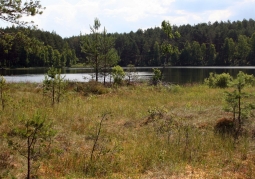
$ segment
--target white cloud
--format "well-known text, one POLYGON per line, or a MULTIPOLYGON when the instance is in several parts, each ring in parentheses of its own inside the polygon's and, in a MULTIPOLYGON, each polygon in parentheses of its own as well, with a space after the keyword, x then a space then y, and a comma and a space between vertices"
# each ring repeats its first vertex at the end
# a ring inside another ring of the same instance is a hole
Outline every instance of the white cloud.
MULTIPOLYGON (((40 3, 46 7, 42 15, 33 17, 25 17, 26 20, 34 20, 40 29, 51 31, 55 31, 63 37, 68 37, 74 35, 79 35, 80 32, 85 33, 89 33, 90 31, 89 26, 93 24, 95 17, 98 17, 103 27, 105 26, 108 32, 126 32, 135 31, 140 28, 143 29, 151 27, 159 26, 163 20, 169 20, 171 24, 181 25, 184 24, 192 24, 190 25, 211 21, 210 22, 232 20, 238 20, 254 18, 254 13, 255 0, 177 0, 106 0, 44 0, 40 3)), ((4 26, 9 23, 0 22, 4 26)))
POLYGON ((124 1, 120 1, 113 7, 109 7, 104 9, 106 15, 117 17, 115 16, 121 17, 128 22, 133 22, 141 20, 151 15, 158 15, 163 14, 167 12, 167 7, 164 5, 168 4, 168 5, 173 1, 168 1, 168 3, 167 4, 165 0, 161 1, 153 0, 138 0, 140 1, 134 0, 126 1, 122 0, 124 1))
POLYGON ((209 21, 212 22, 224 20, 226 21, 227 20, 231 17, 232 13, 230 10, 217 10, 213 11, 206 12, 208 13, 208 17, 207 22, 209 21))

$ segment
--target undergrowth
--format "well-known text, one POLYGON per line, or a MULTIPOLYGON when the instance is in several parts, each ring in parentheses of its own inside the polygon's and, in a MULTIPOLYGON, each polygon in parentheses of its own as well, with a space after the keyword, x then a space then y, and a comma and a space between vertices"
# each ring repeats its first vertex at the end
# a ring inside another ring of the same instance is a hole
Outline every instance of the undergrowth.
MULTIPOLYGON (((54 129, 57 133, 52 140, 51 147, 46 158, 35 160, 38 167, 36 171, 39 178, 163 178, 255 178, 255 163, 254 142, 252 136, 255 127, 253 113, 248 120, 250 125, 246 125, 246 133, 235 140, 230 136, 223 137, 214 132, 214 127, 217 120, 232 115, 222 109, 223 104, 222 95, 225 89, 211 88, 204 85, 184 86, 150 86, 146 84, 125 86, 114 89, 92 82, 87 84, 69 84, 65 97, 59 104, 52 106, 50 101, 44 98, 42 89, 38 88, 38 84, 27 83, 23 84, 8 84, 8 92, 9 100, 4 109, 0 111, 0 131, 1 141, 0 150, 4 152, 0 153, 0 178, 21 178, 25 176, 26 167, 24 158, 8 147, 6 137, 12 137, 10 133, 21 115, 32 116, 38 109, 52 121, 54 129), (110 113, 102 122, 98 133, 101 116, 106 113, 110 113)), ((252 93, 253 88, 246 88, 247 92, 252 93)))

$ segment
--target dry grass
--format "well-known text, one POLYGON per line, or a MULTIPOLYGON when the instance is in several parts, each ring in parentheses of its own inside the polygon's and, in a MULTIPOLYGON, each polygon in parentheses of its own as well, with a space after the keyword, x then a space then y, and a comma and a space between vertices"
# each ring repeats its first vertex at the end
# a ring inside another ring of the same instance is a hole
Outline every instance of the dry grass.
MULTIPOLYGON (((250 117, 246 136, 242 136, 236 144, 231 137, 222 137, 215 134, 213 130, 216 120, 230 115, 222 110, 223 103, 222 99, 223 89, 211 89, 203 85, 187 86, 180 87, 176 89, 164 87, 153 87, 145 84, 121 87, 117 89, 104 89, 101 85, 96 88, 103 92, 100 96, 83 90, 81 85, 78 93, 75 86, 70 87, 65 96, 60 103, 52 107, 49 99, 43 97, 41 89, 36 88, 38 84, 9 84, 9 96, 8 105, 4 111, 0 111, 0 137, 11 131, 12 127, 18 124, 20 115, 32 116, 38 110, 46 114, 49 120, 53 120, 57 135, 53 138, 52 148, 48 157, 36 162, 41 164, 36 174, 42 178, 147 178, 255 178, 255 162, 254 143, 250 133, 252 129, 254 117, 250 117), (92 162, 90 160, 90 155, 102 115, 110 112, 103 124, 92 162), (156 113, 162 113, 162 115, 151 116, 150 109, 155 109, 156 113)), ((0 178, 7 178, 23 176, 26 169, 25 161, 22 156, 12 151, 8 146, 5 138, 1 137, 1 151, 5 151, 0 155, 0 178)), ((250 93, 253 89, 247 89, 250 93)))

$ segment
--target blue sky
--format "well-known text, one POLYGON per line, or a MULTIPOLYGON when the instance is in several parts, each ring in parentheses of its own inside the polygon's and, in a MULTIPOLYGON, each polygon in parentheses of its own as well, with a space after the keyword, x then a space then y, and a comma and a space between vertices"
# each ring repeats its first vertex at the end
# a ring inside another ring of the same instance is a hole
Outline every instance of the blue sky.
MULTIPOLYGON (((249 20, 250 18, 255 19, 255 0, 41 0, 41 4, 46 8, 43 14, 31 18, 38 26, 38 28, 50 32, 54 31, 62 37, 69 37, 79 35, 80 33, 85 34, 90 33, 90 25, 93 25, 94 20, 96 17, 100 19, 102 30, 104 26, 109 33, 119 32, 120 33, 133 31, 135 32, 139 29, 144 29, 158 27, 163 20, 168 20, 173 25, 178 25, 188 24, 192 25, 200 23, 205 23, 219 21, 234 21, 246 19, 249 20)), ((0 21, 0 26, 4 27, 10 25, 0 21)))

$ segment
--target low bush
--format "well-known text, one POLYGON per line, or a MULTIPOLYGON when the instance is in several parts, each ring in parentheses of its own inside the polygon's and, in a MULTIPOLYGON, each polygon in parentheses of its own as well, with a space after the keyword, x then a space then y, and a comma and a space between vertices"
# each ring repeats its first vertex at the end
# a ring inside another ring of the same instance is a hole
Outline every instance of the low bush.
POLYGON ((246 85, 253 86, 255 85, 255 79, 253 75, 254 74, 249 75, 244 73, 245 72, 240 71, 239 74, 239 75, 243 75, 245 82, 246 85))
POLYGON ((94 81, 89 81, 89 82, 84 84, 84 86, 83 91, 85 95, 94 94, 99 94, 97 95, 105 94, 109 92, 109 89, 105 87, 102 83, 94 81))
POLYGON ((233 134, 235 130, 234 125, 235 127, 234 122, 232 119, 224 118, 220 118, 222 119, 218 119, 214 128, 215 132, 221 134, 233 134))
POLYGON ((118 65, 116 67, 115 65, 112 69, 112 75, 114 80, 114 84, 119 85, 121 85, 125 76, 125 72, 124 72, 123 68, 118 65))
POLYGON ((175 93, 180 92, 182 89, 183 88, 179 85, 168 85, 167 88, 168 91, 175 93))
POLYGON ((209 77, 205 79, 205 84, 209 86, 211 88, 227 88, 232 80, 233 80, 232 76, 229 75, 229 73, 215 74, 217 73, 210 73, 209 77))
POLYGON ((158 85, 159 83, 162 79, 162 74, 161 70, 160 70, 156 68, 157 69, 153 69, 153 74, 154 74, 152 78, 152 84, 154 85, 158 85))

